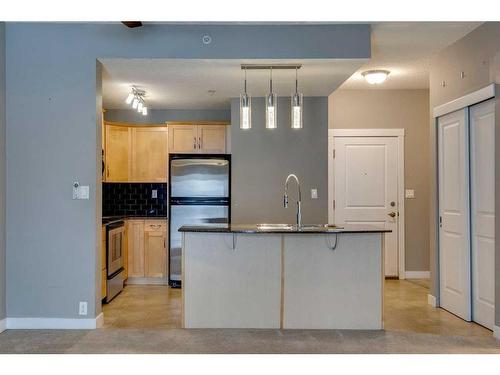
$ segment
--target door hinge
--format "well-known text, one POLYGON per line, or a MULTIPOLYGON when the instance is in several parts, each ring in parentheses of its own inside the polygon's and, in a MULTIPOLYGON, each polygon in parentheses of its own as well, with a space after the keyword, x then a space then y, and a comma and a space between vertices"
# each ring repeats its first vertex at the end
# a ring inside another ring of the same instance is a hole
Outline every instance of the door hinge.
POLYGON ((439 216, 439 227, 442 227, 442 216, 439 216))
POLYGON ((335 211, 336 204, 335 200, 333 200, 333 208, 335 211))
POLYGON ((333 158, 335 158, 336 154, 335 150, 336 151, 337 150, 333 149, 333 158))

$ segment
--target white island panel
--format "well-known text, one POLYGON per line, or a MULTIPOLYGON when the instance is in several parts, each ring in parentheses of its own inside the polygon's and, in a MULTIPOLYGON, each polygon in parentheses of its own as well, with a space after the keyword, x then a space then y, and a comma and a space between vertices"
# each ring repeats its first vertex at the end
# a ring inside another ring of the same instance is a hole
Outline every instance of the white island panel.
POLYGON ((235 234, 235 246, 233 250, 233 234, 213 233, 194 233, 188 232, 184 234, 183 253, 183 298, 184 324, 185 328, 280 328, 281 277, 281 235, 235 234))
POLYGON ((329 249, 335 242, 335 235, 285 235, 284 242, 284 309, 283 328, 318 329, 382 329, 383 279, 382 235, 378 233, 360 233, 358 234, 339 234, 336 249, 329 249))

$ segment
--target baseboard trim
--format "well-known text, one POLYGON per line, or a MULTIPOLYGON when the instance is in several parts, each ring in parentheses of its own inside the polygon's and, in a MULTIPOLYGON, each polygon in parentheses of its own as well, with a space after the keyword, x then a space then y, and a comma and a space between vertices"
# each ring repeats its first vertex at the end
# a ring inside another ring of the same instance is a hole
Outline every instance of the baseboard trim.
POLYGON ((428 304, 432 306, 433 307, 437 307, 437 304, 436 297, 430 294, 427 295, 428 299, 428 304))
POLYGON ((493 328, 493 335, 495 338, 500 340, 500 326, 496 326, 496 324, 493 328))
POLYGON ((1 320, 0 321, 0 333, 1 333, 6 330, 7 324, 7 319, 5 318, 1 320))
POLYGON ((99 328, 99 324, 103 325, 103 314, 101 313, 96 318, 86 319, 49 318, 6 318, 6 329, 87 329, 89 330, 99 328))
POLYGON ((405 278, 408 279, 426 279, 430 278, 430 271, 406 271, 405 274, 405 278))
POLYGON ((129 277, 126 282, 126 285, 168 285, 168 280, 166 279, 141 277, 129 277))

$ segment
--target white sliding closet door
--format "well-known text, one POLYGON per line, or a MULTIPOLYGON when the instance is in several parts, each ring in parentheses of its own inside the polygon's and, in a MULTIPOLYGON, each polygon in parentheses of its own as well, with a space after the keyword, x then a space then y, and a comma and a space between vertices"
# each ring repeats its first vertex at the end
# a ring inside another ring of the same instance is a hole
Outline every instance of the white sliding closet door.
POLYGON ((494 322, 495 288, 494 281, 495 253, 495 235, 494 231, 495 217, 495 176, 494 172, 495 166, 495 109, 494 100, 490 100, 470 107, 471 188, 471 228, 472 262, 472 320, 493 330, 494 322))
POLYGON ((440 279, 440 306, 468 321, 471 320, 470 265, 469 182, 469 164, 468 109, 463 109, 438 118, 438 149, 439 186, 440 244, 439 257, 440 279))

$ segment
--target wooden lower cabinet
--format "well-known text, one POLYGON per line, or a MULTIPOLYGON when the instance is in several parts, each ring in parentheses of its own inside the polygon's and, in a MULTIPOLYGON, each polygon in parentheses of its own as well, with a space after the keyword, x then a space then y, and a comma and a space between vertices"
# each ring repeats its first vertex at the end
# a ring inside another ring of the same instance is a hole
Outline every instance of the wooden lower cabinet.
POLYGON ((159 281, 166 281, 167 277, 167 225, 166 221, 160 220, 130 220, 128 223, 128 270, 129 284, 140 279, 145 283, 159 281))

